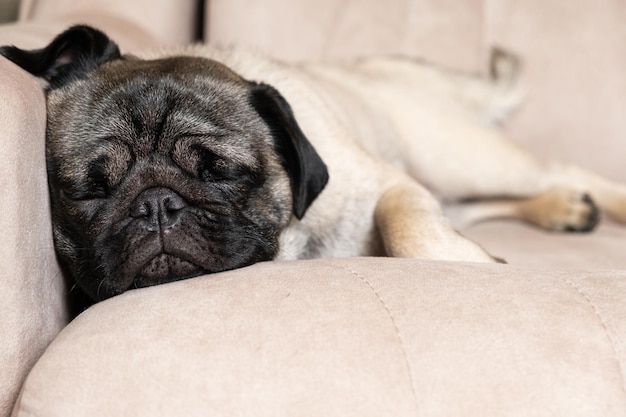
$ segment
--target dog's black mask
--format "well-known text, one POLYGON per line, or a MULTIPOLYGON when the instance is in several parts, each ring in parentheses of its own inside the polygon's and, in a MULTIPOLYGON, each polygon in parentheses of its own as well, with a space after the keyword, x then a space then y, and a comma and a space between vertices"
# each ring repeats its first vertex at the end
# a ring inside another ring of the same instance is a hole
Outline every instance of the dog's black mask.
POLYGON ((0 48, 0 53, 29 72, 48 80, 47 159, 56 250, 66 270, 92 300, 98 301, 131 289, 237 268, 276 257, 280 233, 294 216, 300 219, 328 181, 326 167, 297 124, 288 103, 272 86, 245 80, 221 63, 205 58, 180 56, 149 60, 120 55, 118 48, 106 35, 88 26, 73 26, 41 50, 26 51, 11 47, 0 48))

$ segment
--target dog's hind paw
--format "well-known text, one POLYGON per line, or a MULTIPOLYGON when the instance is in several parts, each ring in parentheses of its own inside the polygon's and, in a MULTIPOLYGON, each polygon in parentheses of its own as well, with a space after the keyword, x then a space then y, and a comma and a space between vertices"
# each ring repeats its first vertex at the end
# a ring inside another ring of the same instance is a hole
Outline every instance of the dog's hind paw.
POLYGON ((538 196, 522 202, 521 209, 522 215, 525 220, 548 230, 571 232, 587 232, 593 230, 598 223, 600 218, 600 211, 588 193, 568 189, 554 188, 538 196))
POLYGON ((589 194, 584 193, 579 201, 577 197, 570 208, 570 221, 566 222, 565 231, 572 232, 587 232, 593 230, 600 220, 600 211, 589 194))

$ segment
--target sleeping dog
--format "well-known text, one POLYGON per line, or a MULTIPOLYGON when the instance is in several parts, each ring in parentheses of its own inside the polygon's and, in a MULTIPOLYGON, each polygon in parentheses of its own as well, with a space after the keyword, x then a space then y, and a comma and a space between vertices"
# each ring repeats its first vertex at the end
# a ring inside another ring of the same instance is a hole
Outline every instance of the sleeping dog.
POLYGON ((538 158, 506 138, 496 125, 517 103, 519 63, 505 52, 493 51, 490 77, 480 78, 453 72, 402 57, 376 57, 336 63, 286 64, 240 50, 207 45, 143 56, 121 55, 117 45, 102 32, 87 26, 75 26, 60 34, 44 49, 25 51, 12 46, 0 48, 0 53, 27 71, 47 81, 47 159, 55 248, 68 274, 94 302, 132 289, 247 266, 263 260, 382 255, 398 257, 486 262, 499 261, 476 244, 459 234, 442 207, 447 207, 455 223, 473 222, 495 217, 517 218, 549 230, 588 231, 596 225, 600 208, 617 221, 626 222, 626 188, 577 167, 538 158))

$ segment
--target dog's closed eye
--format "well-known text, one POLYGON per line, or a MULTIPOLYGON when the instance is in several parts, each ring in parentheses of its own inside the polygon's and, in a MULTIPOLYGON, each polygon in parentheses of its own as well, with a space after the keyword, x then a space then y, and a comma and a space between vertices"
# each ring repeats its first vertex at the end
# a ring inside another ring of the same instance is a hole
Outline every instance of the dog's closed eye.
POLYGON ((109 181, 106 174, 106 166, 108 158, 102 155, 89 163, 87 173, 85 177, 71 181, 63 181, 61 184, 62 190, 62 194, 65 198, 76 201, 82 201, 106 198, 110 192, 110 188, 109 181))
POLYGON ((214 153, 197 145, 194 149, 198 159, 196 172, 198 177, 205 182, 224 182, 235 181, 245 176, 249 171, 244 167, 236 163, 230 162, 214 153))

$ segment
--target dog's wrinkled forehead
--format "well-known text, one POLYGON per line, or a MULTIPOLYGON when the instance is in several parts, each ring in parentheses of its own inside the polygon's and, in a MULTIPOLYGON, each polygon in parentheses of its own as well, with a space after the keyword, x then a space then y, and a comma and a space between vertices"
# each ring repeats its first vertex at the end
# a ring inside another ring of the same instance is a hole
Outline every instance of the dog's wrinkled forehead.
POLYGON ((53 155, 72 156, 69 160, 80 161, 86 155, 85 146, 93 145, 91 157, 104 147, 122 142, 130 148, 136 159, 156 153, 165 154, 171 153, 178 142, 193 140, 218 152, 230 160, 248 165, 252 163, 250 154, 245 151, 255 142, 246 137, 252 132, 261 130, 258 115, 249 103, 249 84, 226 66, 206 58, 190 57, 173 57, 154 60, 144 60, 131 57, 109 62, 92 71, 86 78, 49 92, 49 146, 53 155))
POLYGON ((222 64, 200 56, 171 56, 154 60, 143 60, 129 56, 122 56, 117 45, 104 33, 92 27, 77 24, 61 33, 42 49, 26 50, 11 45, 0 47, 0 54, 32 74, 48 81, 47 96, 48 117, 46 155, 51 188, 82 188, 90 191, 118 186, 127 173, 154 171, 165 172, 161 167, 174 165, 190 176, 204 179, 209 171, 226 176, 244 172, 259 172, 261 167, 289 176, 294 215, 300 220, 328 182, 328 171, 323 161, 298 124, 291 106, 276 88, 261 81, 245 80, 222 64))

